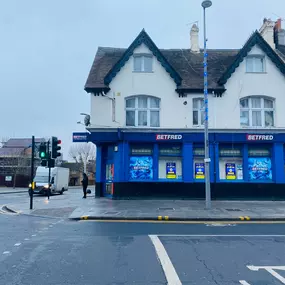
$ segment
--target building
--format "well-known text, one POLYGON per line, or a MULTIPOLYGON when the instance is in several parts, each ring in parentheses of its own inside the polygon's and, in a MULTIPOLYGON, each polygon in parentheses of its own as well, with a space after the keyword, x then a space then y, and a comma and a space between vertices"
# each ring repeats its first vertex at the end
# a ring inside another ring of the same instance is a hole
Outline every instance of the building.
MULTIPOLYGON (((70 172, 69 181, 69 186, 81 186, 81 182, 83 178, 83 174, 84 168, 83 163, 73 162, 64 162, 66 161, 62 162, 61 167, 68 168, 69 168, 70 172)), ((86 166, 86 172, 88 179, 88 185, 94 185, 95 183, 96 163, 95 159, 91 161, 88 161, 87 165, 86 166)))
MULTIPOLYGON (((15 187, 28 187, 30 181, 31 154, 31 149, 32 139, 22 138, 15 138, 2 142, 2 146, 0 149, 0 186, 15 187)), ((35 168, 40 165, 40 160, 36 154, 35 157, 35 168)), ((46 141, 42 138, 37 138, 39 139, 35 139, 36 144, 46 141)))
MULTIPOLYGON (((99 47, 84 88, 91 96, 91 121, 86 134, 74 134, 74 141, 90 141, 97 145, 97 155, 96 188, 101 190, 101 195, 114 198, 134 196, 180 196, 201 198, 205 196, 204 176, 203 79, 203 52, 199 47, 199 29, 195 24, 190 31, 191 49, 159 49, 144 29, 127 48, 99 47)), ((211 159, 210 170, 212 198, 284 197, 285 191, 284 152, 285 134, 285 64, 285 32, 281 27, 281 20, 274 22, 265 18, 262 27, 248 38, 243 47, 235 50, 217 49, 208 51, 209 126, 210 154, 211 159)))

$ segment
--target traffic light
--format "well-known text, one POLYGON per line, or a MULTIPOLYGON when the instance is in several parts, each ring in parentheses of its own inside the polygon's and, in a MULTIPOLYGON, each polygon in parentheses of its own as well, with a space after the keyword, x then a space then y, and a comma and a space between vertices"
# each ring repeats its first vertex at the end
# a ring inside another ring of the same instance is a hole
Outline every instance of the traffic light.
POLYGON ((47 147, 46 143, 41 143, 39 147, 39 157, 43 160, 48 158, 48 154, 47 147))
POLYGON ((48 165, 48 161, 44 159, 45 160, 41 160, 41 166, 46 167, 48 165))
POLYGON ((52 137, 52 146, 51 157, 55 159, 60 156, 61 156, 61 153, 59 151, 61 150, 61 146, 58 146, 61 144, 61 140, 57 140, 59 139, 56 137, 52 137))

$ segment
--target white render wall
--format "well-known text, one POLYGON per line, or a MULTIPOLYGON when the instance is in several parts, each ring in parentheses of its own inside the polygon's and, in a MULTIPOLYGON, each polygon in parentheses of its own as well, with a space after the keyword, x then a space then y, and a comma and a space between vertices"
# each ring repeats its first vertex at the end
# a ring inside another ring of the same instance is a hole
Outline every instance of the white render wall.
MULTIPOLYGON (((160 128, 198 128, 192 125, 192 99, 198 97, 203 98, 203 94, 190 94, 185 98, 180 98, 176 92, 176 85, 174 81, 157 60, 154 56, 153 59, 153 73, 141 73, 133 72, 133 58, 132 56, 112 81, 110 85, 111 90, 106 97, 91 95, 91 125, 94 127, 125 127, 125 98, 129 96, 138 95, 148 95, 157 97, 161 99, 160 122, 160 128), (115 123, 112 119, 112 100, 107 97, 115 98, 115 123), (187 105, 182 104, 186 101, 187 105)), ((225 86, 227 90, 221 98, 215 97, 209 93, 209 127, 221 129, 236 129, 240 128, 240 117, 239 100, 241 98, 253 95, 262 95, 272 97, 276 99, 275 126, 285 128, 285 78, 267 56, 266 59, 266 73, 262 74, 246 73, 245 59, 240 65, 228 81, 225 86)), ((151 53, 145 45, 141 45, 133 53, 151 53)), ((257 47, 254 47, 249 54, 263 54, 263 51, 257 47)))

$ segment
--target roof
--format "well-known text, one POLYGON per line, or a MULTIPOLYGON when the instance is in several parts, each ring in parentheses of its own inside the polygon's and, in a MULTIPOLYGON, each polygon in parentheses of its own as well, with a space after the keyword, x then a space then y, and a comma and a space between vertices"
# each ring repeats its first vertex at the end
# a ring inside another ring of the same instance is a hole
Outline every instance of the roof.
POLYGON ((247 55, 250 51, 255 45, 258 45, 263 51, 272 61, 284 76, 285 74, 285 66, 283 61, 280 57, 270 46, 264 39, 260 34, 258 31, 255 31, 242 48, 237 55, 234 61, 231 65, 229 65, 227 69, 222 76, 218 81, 219 84, 225 84, 227 81, 235 71, 236 69, 247 55))
MULTIPOLYGON (((9 139, 8 141, 4 143, 2 148, 28 148, 32 143, 32 139, 30 138, 12 138, 14 139, 9 139)), ((43 142, 46 140, 43 138, 35 138, 35 142, 38 143, 43 142)))
MULTIPOLYGON (((134 49, 142 43, 145 43, 157 58, 176 83, 178 93, 189 92, 203 92, 204 84, 204 78, 203 63, 204 55, 202 49, 200 53, 195 53, 188 49, 158 49, 145 31, 143 30, 134 41, 129 48, 122 48, 100 47, 98 49, 88 77, 85 86, 86 92, 99 93, 102 91, 109 91, 109 84, 133 53, 134 49)), ((241 49, 210 49, 207 51, 208 55, 208 89, 221 93, 225 90, 224 85, 241 62, 256 43, 271 59, 284 75, 285 71, 284 63, 281 58, 267 43, 256 30, 251 36, 246 43, 241 49)), ((285 50, 283 50, 284 54, 285 59, 285 50)))
POLYGON ((279 55, 283 58, 281 59, 285 60, 285 46, 283 45, 278 45, 277 49, 279 53, 279 55))
POLYGON ((1 149, 0 147, 0 157, 14 156, 18 156, 22 154, 24 150, 23 148, 18 148, 14 147, 12 148, 6 148, 2 147, 1 149))

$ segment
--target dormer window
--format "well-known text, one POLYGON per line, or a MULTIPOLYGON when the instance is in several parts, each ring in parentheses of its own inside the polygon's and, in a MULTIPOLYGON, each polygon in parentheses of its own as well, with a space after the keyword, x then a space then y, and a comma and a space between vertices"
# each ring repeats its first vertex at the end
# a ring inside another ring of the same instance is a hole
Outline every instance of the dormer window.
POLYGON ((264 73, 265 71, 265 60, 264 56, 260 55, 251 55, 246 58, 246 72, 251 73, 264 73))
POLYGON ((142 72, 149 73, 153 71, 152 68, 152 64, 153 58, 151 54, 134 54, 134 72, 142 72))

